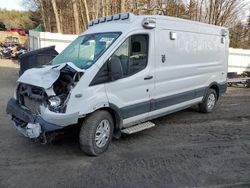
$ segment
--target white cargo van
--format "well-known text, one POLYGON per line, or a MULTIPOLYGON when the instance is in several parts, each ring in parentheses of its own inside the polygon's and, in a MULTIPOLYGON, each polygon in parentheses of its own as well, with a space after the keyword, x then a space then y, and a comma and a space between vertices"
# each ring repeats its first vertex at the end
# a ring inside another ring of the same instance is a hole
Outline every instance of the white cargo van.
POLYGON ((42 68, 34 68, 26 71, 19 79, 15 97, 9 101, 6 111, 11 115, 14 126, 27 137, 45 141, 50 136, 70 125, 81 125, 79 140, 81 148, 84 152, 90 155, 99 155, 107 149, 113 137, 119 137, 121 133, 131 134, 154 126, 151 119, 184 109, 199 103, 200 112, 212 112, 220 95, 226 91, 226 81, 228 58, 228 29, 220 27, 176 18, 161 16, 136 16, 132 14, 117 14, 90 21, 88 30, 82 34, 74 41, 48 65, 42 68))

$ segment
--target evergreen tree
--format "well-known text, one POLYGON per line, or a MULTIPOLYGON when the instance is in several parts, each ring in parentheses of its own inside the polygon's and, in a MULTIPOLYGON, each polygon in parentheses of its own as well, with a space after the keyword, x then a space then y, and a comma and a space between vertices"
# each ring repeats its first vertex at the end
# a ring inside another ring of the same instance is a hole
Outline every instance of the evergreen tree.
POLYGON ((2 22, 0 22, 0 31, 5 30, 6 30, 5 24, 2 22))

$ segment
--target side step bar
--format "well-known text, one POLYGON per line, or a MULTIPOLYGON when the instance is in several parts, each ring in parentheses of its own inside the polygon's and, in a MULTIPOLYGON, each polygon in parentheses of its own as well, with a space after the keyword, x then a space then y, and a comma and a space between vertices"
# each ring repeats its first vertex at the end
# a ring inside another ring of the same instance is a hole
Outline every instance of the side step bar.
POLYGON ((131 134, 144 130, 154 127, 155 125, 154 123, 147 121, 149 122, 146 122, 139 124, 133 126, 128 128, 122 129, 121 132, 127 134, 131 134))

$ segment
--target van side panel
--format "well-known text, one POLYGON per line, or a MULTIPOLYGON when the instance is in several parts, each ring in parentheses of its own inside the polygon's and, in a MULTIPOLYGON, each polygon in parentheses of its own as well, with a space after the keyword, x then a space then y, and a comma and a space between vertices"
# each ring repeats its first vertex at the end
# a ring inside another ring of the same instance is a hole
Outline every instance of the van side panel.
MULTIPOLYGON (((181 97, 187 100, 192 100, 203 96, 208 86, 213 82, 218 83, 222 83, 226 81, 227 66, 226 55, 226 42, 222 43, 220 35, 205 34, 200 32, 195 32, 187 31, 183 28, 182 30, 166 29, 159 29, 156 41, 157 47, 156 54, 157 58, 155 68, 155 88, 153 96, 154 100, 156 100, 156 107, 158 103, 163 104, 162 100, 158 101, 159 99, 163 99, 169 96, 179 95, 182 93, 181 97), (170 38, 171 33, 176 35, 175 41, 170 38)), ((173 105, 179 103, 177 98, 173 104, 173 105)))
MULTIPOLYGON (((219 36, 198 34, 189 32, 185 32, 165 30, 160 31, 159 45, 160 47, 158 51, 160 53, 156 56, 158 57, 156 68, 156 84, 167 84, 168 86, 167 90, 171 94, 195 89, 205 87, 214 81, 220 83, 225 81, 224 73, 226 73, 224 60, 225 56, 225 44, 220 44, 221 37, 219 36), (169 38, 170 32, 176 32, 177 36, 177 40, 170 40, 169 38), (161 55, 166 55, 166 59, 165 63, 161 63, 161 55), (172 89, 168 87, 174 87, 172 89)), ((159 92, 162 93, 164 96, 164 92, 159 92)))

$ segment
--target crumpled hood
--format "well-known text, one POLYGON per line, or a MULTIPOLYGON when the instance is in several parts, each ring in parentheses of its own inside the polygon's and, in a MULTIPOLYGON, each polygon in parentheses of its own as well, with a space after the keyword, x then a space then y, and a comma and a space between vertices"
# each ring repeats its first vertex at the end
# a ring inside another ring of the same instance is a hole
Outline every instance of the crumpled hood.
POLYGON ((79 72, 83 72, 85 71, 81 69, 76 66, 71 62, 67 62, 69 63, 65 63, 56 65, 49 65, 45 66, 42 68, 33 68, 26 71, 23 74, 17 81, 17 82, 31 85, 41 87, 45 89, 47 89, 51 87, 55 81, 59 78, 60 74, 60 70, 67 66, 67 65, 74 69, 75 71, 79 72))

